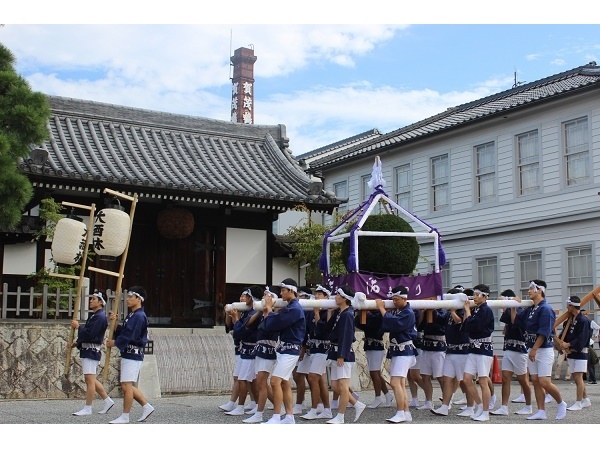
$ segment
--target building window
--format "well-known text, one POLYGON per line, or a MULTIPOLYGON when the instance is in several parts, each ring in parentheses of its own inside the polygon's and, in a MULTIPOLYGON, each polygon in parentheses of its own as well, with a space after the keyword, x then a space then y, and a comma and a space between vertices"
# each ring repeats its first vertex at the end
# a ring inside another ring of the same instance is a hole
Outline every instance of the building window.
POLYGON ((540 190, 539 169, 540 156, 539 153, 539 146, 538 131, 534 130, 517 136, 517 151, 519 190, 519 195, 526 195, 538 192, 540 190))
POLYGON ((590 165, 589 154, 588 120, 586 116, 585 117, 564 123, 564 140, 566 173, 566 184, 569 186, 579 184, 584 184, 589 182, 589 169, 590 165))
MULTIPOLYGON (((485 258, 477 259, 477 268, 478 272, 477 276, 478 284, 486 284, 490 289, 489 299, 497 299, 499 295, 498 288, 498 270, 497 257, 491 257, 489 258, 485 258)), ((496 326, 500 324, 499 319, 501 315, 501 310, 497 308, 492 309, 494 316, 496 326)))
POLYGON ((368 184, 371 178, 371 175, 363 175, 361 178, 361 190, 362 196, 361 203, 367 200, 373 191, 373 189, 369 187, 369 185, 368 184))
MULTIPOLYGON (((453 286, 451 284, 451 264, 448 259, 445 264, 440 267, 440 272, 442 279, 442 287, 443 293, 447 293, 453 286)), ((435 270, 435 265, 431 263, 431 272, 433 273, 435 270)))
POLYGON ((431 159, 431 183, 432 205, 433 211, 438 211, 447 210, 449 207, 449 172, 448 155, 446 154, 431 159))
MULTIPOLYGON (((347 181, 341 181, 333 184, 333 189, 335 194, 337 198, 344 198, 348 197, 347 181)), ((338 213, 344 215, 348 208, 348 201, 347 203, 341 204, 338 208, 338 213)))
POLYGON ((582 298, 594 289, 593 274, 592 250, 591 246, 581 246, 583 247, 566 248, 567 255, 568 277, 568 296, 576 295, 582 298))
POLYGON ((528 299, 528 290, 530 281, 536 279, 540 280, 543 279, 542 266, 542 253, 541 252, 535 252, 519 254, 520 282, 520 293, 517 294, 523 299, 528 299))
POLYGON ((410 211, 411 203, 411 181, 410 164, 406 164, 395 168, 395 202, 405 210, 410 211))
POLYGON ((496 197, 496 154, 494 141, 475 147, 476 158, 477 186, 477 195, 478 203, 486 203, 495 201, 496 197))

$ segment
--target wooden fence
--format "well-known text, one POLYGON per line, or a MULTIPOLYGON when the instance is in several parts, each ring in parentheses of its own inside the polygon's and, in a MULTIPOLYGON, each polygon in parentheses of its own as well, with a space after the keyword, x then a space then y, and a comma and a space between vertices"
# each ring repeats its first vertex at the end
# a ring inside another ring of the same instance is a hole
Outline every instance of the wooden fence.
MULTIPOLYGON (((0 319, 36 319, 43 320, 72 319, 74 310, 74 303, 76 296, 76 289, 71 288, 68 292, 61 292, 60 287, 50 293, 47 285, 43 285, 42 292, 36 292, 33 287, 28 290, 23 290, 18 286, 16 292, 8 292, 8 283, 3 283, 1 292, 0 319)), ((82 295, 81 299, 83 303, 80 306, 78 320, 85 321, 89 310, 86 306, 89 301, 91 295, 82 295)), ((115 299, 115 293, 107 289, 107 300, 106 311, 112 311, 115 299)), ((126 309, 124 293, 122 293, 119 308, 119 319, 123 318, 123 313, 126 309)))

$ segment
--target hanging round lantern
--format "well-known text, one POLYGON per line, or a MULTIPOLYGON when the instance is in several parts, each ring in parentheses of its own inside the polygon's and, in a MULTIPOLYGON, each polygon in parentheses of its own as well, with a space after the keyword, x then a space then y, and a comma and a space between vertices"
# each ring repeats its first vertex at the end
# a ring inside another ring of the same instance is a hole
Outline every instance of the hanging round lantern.
POLYGON ((72 265, 76 263, 82 256, 85 245, 87 233, 87 228, 82 219, 72 214, 59 220, 56 225, 52 241, 51 250, 52 258, 56 263, 72 265))
POLYGON ((193 232, 195 223, 193 214, 189 210, 181 208, 168 208, 158 212, 157 223, 157 227, 160 234, 164 238, 173 240, 186 238, 193 232))
POLYGON ((99 255, 101 260, 113 261, 125 251, 130 233, 130 217, 124 210, 120 204, 111 204, 98 212, 95 218, 92 238, 92 242, 95 253, 99 255))

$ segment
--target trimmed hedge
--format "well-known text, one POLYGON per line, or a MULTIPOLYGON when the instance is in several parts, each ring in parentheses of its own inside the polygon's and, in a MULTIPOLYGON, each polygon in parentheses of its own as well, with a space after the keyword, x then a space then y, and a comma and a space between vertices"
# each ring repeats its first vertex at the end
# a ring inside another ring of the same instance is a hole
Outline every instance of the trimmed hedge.
MULTIPOLYGON (((416 267, 419 255, 419 246, 416 237, 376 236, 360 236, 358 240, 359 260, 359 271, 393 275, 411 275, 416 267)), ((414 232, 410 224, 400 217, 390 214, 370 215, 363 225, 362 231, 411 232, 414 232)), ((350 240, 345 238, 342 245, 342 257, 345 264, 347 264, 350 248, 350 240)))

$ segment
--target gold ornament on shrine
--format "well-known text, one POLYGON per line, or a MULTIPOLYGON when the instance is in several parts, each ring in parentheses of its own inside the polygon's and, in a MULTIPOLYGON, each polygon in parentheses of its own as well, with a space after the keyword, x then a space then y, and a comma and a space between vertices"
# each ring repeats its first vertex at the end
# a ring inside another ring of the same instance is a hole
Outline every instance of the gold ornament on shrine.
POLYGON ((51 246, 52 259, 57 263, 71 265, 76 264, 81 257, 85 246, 87 232, 87 228, 82 219, 72 214, 59 220, 56 225, 51 246))
POLYGON ((126 213, 117 200, 117 204, 111 204, 98 212, 95 219, 92 237, 92 242, 95 253, 99 255, 101 260, 113 261, 125 251, 130 233, 130 216, 126 213))

